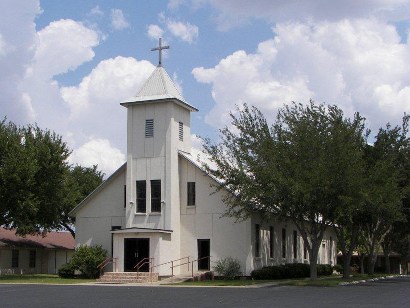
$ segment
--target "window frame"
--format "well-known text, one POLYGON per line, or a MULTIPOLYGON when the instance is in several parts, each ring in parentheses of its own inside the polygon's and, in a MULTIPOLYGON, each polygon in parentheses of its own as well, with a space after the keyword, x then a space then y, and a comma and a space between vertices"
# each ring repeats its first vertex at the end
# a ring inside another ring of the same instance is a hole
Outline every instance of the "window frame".
POLYGON ((285 259, 286 259, 287 252, 286 249, 286 228, 282 228, 282 258, 285 259))
POLYGON ((196 206, 196 182, 187 182, 187 206, 196 206))
POLYGON ((255 256, 256 258, 260 258, 261 257, 260 244, 260 238, 261 240, 260 232, 261 234, 260 224, 255 224, 255 256))
POLYGON ((274 228, 275 227, 271 226, 269 228, 269 256, 270 258, 274 258, 275 254, 274 253, 275 244, 274 246, 274 237, 275 231, 274 233, 274 228))
POLYGON ((161 180, 151 180, 150 182, 151 188, 150 186, 151 190, 150 194, 151 196, 151 212, 157 213, 161 213, 161 180))
POLYGON ((147 202, 146 197, 146 188, 147 190, 146 184, 146 180, 137 180, 136 183, 136 213, 146 213, 146 206, 147 202))
POLYGON ((154 136, 154 119, 146 119, 145 122, 145 138, 153 138, 154 136))
POLYGON ((178 125, 178 133, 179 139, 180 141, 184 141, 184 127, 183 122, 180 121, 178 125))
POLYGON ((17 249, 12 249, 11 262, 11 267, 14 268, 18 268, 19 266, 19 250, 17 249))
POLYGON ((29 268, 36 268, 36 261, 37 255, 36 250, 30 250, 29 253, 29 268))

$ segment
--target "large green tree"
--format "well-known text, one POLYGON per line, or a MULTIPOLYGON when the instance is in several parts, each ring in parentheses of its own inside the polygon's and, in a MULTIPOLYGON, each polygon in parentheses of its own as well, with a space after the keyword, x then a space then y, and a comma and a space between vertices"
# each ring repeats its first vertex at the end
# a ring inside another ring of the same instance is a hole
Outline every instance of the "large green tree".
POLYGON ((103 175, 98 171, 96 167, 86 168, 79 166, 72 167, 67 162, 70 151, 61 136, 49 130, 44 130, 35 125, 30 125, 23 127, 18 127, 5 119, 0 122, 0 225, 10 228, 15 228, 18 234, 44 233, 50 230, 61 229, 67 229, 74 235, 72 225, 73 221, 67 214, 74 206, 101 183, 103 175))
POLYGON ((408 132, 408 117, 404 117, 402 126, 397 126, 393 127, 389 124, 384 128, 380 128, 376 137, 373 145, 367 145, 365 153, 366 167, 366 189, 367 193, 366 200, 366 213, 364 220, 365 226, 363 230, 364 234, 364 243, 368 252, 368 273, 373 275, 377 255, 380 249, 380 245, 384 242, 384 250, 390 250, 389 239, 389 235, 393 230, 394 225, 399 222, 404 220, 403 210, 403 202, 405 198, 408 185, 408 175, 405 171, 410 170, 405 167, 408 163, 409 140, 407 136, 408 132))
POLYGON ((101 171, 98 170, 96 164, 92 167, 84 167, 78 165, 70 167, 66 175, 65 184, 65 190, 64 197, 60 205, 59 212, 59 228, 63 228, 67 230, 75 237, 75 231, 74 227, 75 219, 68 215, 70 211, 93 191, 97 187, 102 183, 104 175, 101 171))
POLYGON ((235 115, 231 114, 232 126, 221 129, 221 141, 216 144, 206 139, 203 147, 217 168, 205 166, 212 175, 221 180, 218 189, 226 189, 232 193, 226 194, 225 200, 228 206, 226 215, 244 218, 258 212, 266 217, 278 215, 293 222, 299 231, 309 253, 311 278, 317 278, 317 263, 318 253, 324 233, 334 220, 340 207, 351 206, 359 188, 355 187, 356 181, 361 172, 360 165, 364 131, 363 120, 357 113, 352 121, 344 117, 342 110, 335 106, 318 105, 311 101, 307 106, 294 103, 279 110, 275 123, 270 127, 262 113, 258 109, 245 106, 235 115))

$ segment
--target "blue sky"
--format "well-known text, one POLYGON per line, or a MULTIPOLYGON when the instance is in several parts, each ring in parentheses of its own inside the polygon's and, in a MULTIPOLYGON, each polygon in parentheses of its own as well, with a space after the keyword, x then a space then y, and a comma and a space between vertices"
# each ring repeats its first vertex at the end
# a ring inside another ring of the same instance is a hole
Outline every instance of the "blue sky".
POLYGON ((0 118, 6 117, 17 124, 38 123, 39 127, 52 129, 61 135, 73 151, 69 162, 85 165, 97 164, 105 173, 110 174, 125 160, 126 139, 125 132, 126 110, 119 105, 119 101, 134 95, 157 64, 158 54, 149 50, 158 44, 158 38, 162 37, 171 48, 166 54, 163 63, 168 73, 180 88, 185 99, 201 111, 192 115, 193 146, 199 147, 197 136, 217 138, 218 129, 229 123, 228 113, 245 102, 259 107, 272 121, 279 107, 292 101, 306 103, 311 99, 340 106, 349 117, 357 110, 367 118, 368 126, 375 130, 388 122, 399 124, 404 112, 410 113, 410 42, 408 36, 410 25, 410 3, 406 0, 352 0, 338 1, 316 0, 175 0, 163 1, 1 0, 0 6, 0 118))

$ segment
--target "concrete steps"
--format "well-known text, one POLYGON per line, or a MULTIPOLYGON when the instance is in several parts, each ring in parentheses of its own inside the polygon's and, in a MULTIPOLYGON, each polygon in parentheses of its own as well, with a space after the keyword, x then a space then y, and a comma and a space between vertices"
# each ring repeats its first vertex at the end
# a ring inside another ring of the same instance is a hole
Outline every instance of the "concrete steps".
POLYGON ((158 273, 140 272, 139 273, 133 272, 105 272, 98 280, 97 278, 97 283, 111 283, 115 284, 136 283, 143 283, 158 282, 158 273))

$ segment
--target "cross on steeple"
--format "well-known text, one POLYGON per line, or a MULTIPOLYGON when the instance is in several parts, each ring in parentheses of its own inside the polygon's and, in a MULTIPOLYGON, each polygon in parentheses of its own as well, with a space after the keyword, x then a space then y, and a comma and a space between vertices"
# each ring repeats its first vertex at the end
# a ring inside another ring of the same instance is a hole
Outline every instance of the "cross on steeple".
POLYGON ((151 51, 155 51, 158 50, 159 52, 159 62, 158 66, 162 66, 162 50, 164 49, 168 49, 171 47, 169 46, 162 46, 162 38, 159 38, 159 46, 151 49, 151 51))

